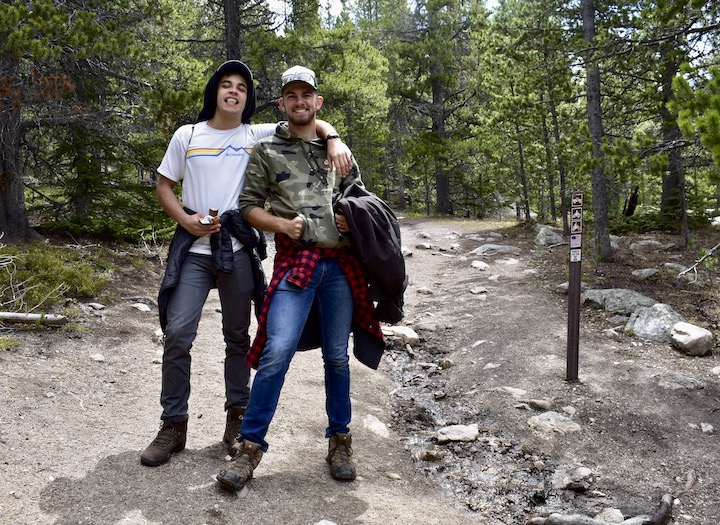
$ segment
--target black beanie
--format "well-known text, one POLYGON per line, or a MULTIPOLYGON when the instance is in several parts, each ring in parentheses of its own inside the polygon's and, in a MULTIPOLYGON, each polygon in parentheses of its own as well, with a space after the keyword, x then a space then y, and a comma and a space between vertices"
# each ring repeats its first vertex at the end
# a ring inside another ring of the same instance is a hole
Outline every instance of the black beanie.
POLYGON ((249 123, 256 110, 256 99, 255 90, 252 73, 248 67, 242 62, 238 60, 229 60, 222 64, 214 73, 209 80, 205 88, 204 97, 204 104, 196 122, 200 122, 209 120, 214 116, 217 104, 217 92, 220 79, 224 76, 231 73, 238 73, 244 77, 248 85, 247 100, 242 115, 242 123, 247 124, 249 123))

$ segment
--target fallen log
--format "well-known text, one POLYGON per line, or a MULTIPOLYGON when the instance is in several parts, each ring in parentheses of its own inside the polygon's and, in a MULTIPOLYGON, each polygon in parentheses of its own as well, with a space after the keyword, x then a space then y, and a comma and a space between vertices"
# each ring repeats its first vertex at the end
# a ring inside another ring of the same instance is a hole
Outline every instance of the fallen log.
MULTIPOLYGON (((669 494, 662 495, 661 503, 657 510, 652 516, 648 515, 642 515, 629 518, 618 525, 667 525, 672 516, 673 496, 669 494)), ((541 517, 533 518, 527 521, 525 525, 614 525, 612 524, 582 515, 565 515, 554 513, 545 518, 541 517)))
POLYGON ((54 314, 36 314, 28 313, 6 312, 0 312, 0 322, 5 323, 24 323, 33 324, 37 323, 49 326, 60 326, 64 325, 68 322, 65 316, 54 314))

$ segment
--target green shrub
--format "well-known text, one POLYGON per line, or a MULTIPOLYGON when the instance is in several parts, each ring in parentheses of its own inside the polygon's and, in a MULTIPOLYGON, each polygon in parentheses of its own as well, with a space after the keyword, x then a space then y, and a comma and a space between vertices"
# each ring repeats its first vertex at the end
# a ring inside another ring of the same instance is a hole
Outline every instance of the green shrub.
MULTIPOLYGON (((672 217, 662 213, 659 208, 653 207, 638 207, 636 213, 629 217, 621 215, 617 215, 609 219, 609 233, 617 235, 625 235, 635 233, 645 233, 655 231, 679 232, 680 228, 680 224, 677 217, 672 217)), ((707 228, 709 224, 707 216, 703 214, 688 214, 688 225, 691 230, 695 230, 707 228)))
POLYGON ((6 351, 18 348, 22 345, 17 339, 5 337, 0 337, 0 352, 6 351))
POLYGON ((109 276, 115 271, 109 258, 104 257, 101 251, 90 253, 85 250, 75 250, 56 247, 40 242, 35 242, 22 245, 8 245, 0 248, 3 262, 0 266, 0 308, 9 311, 28 312, 41 305, 45 311, 53 305, 61 303, 67 298, 91 298, 100 294, 109 280, 109 276))

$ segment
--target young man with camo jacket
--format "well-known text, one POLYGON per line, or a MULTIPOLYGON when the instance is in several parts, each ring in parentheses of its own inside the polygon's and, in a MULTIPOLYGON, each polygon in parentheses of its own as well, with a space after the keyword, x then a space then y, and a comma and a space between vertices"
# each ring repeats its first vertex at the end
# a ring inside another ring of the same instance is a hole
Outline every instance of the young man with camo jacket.
MULTIPOLYGON (((352 184, 363 185, 355 160, 348 177, 341 177, 328 168, 326 144, 338 136, 318 137, 315 128, 316 115, 324 101, 318 94, 316 77, 313 71, 296 65, 282 74, 282 95, 279 102, 288 122, 279 124, 274 135, 257 143, 251 156, 246 174, 246 183, 240 197, 240 211, 247 222, 258 229, 275 233, 276 254, 273 275, 260 316, 257 334, 247 357, 249 364, 257 369, 247 409, 237 439, 237 451, 232 460, 216 477, 227 488, 240 490, 251 477, 268 446, 265 437, 277 407, 285 376, 296 349, 302 348, 301 337, 316 322, 307 320, 313 308, 317 308, 317 320, 325 372, 326 409, 328 420, 325 437, 330 439, 327 460, 333 478, 344 481, 356 479, 356 468, 352 458, 350 379, 348 344, 350 332, 364 331, 363 344, 381 352, 384 347, 382 333, 367 294, 367 285, 357 258, 352 254, 346 218, 333 212, 333 197, 352 184)), ((354 351, 358 357, 358 338, 356 334, 354 351)))

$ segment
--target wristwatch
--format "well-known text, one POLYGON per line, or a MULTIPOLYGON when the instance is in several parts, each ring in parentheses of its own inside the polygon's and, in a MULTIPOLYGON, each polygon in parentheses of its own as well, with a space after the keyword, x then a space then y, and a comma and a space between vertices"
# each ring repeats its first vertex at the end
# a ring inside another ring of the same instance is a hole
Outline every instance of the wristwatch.
POLYGON ((326 141, 333 139, 339 139, 340 137, 340 135, 336 133, 329 133, 325 138, 326 141))

